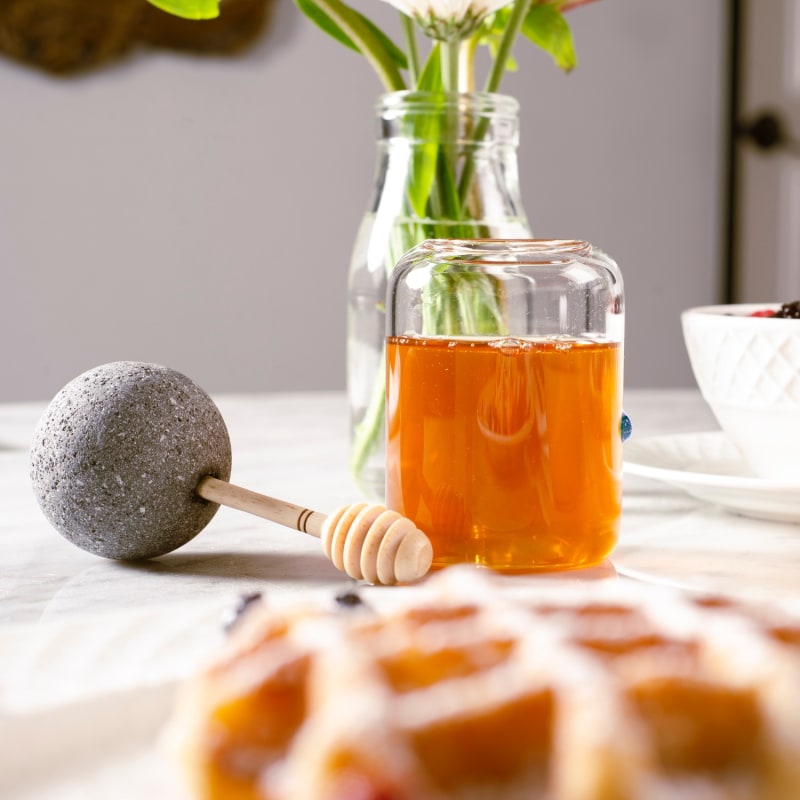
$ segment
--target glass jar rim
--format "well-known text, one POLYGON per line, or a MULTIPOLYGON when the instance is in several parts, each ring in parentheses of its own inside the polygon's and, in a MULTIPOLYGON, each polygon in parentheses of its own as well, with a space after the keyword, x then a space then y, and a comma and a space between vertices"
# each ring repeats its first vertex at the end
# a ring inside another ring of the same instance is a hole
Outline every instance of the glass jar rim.
POLYGON ((481 238, 477 239, 428 239, 418 245, 417 252, 426 254, 434 259, 444 259, 448 262, 491 263, 498 261, 507 262, 510 257, 518 261, 545 262, 551 260, 567 260, 590 257, 594 251, 592 245, 585 240, 573 239, 504 239, 481 238))
POLYGON ((473 92, 442 92, 415 90, 400 90, 380 95, 376 103, 376 108, 379 113, 402 110, 420 112, 427 112, 456 107, 462 109, 468 109, 478 113, 503 112, 510 114, 517 114, 521 105, 514 96, 497 93, 477 91, 473 92))

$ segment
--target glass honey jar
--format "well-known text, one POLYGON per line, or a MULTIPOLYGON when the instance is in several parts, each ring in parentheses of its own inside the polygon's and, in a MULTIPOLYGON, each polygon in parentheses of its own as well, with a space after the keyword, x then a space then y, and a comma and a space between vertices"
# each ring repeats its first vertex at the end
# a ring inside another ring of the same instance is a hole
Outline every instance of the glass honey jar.
POLYGON ((586 242, 574 240, 481 239, 475 240, 427 240, 405 254, 394 268, 387 292, 387 421, 386 502, 389 507, 412 519, 433 541, 434 568, 466 562, 509 573, 576 568, 604 561, 617 542, 621 511, 624 308, 622 276, 615 262, 586 242))

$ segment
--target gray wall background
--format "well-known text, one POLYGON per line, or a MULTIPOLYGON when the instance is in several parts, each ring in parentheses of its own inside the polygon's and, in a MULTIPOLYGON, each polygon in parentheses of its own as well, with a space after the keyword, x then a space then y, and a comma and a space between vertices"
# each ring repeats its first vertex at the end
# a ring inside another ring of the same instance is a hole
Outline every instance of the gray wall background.
MULTIPOLYGON (((159 52, 139 52, 118 65, 77 79, 57 80, 5 61, 0 66, 0 401, 46 400, 75 375, 99 363, 119 359, 151 360, 182 370, 211 392, 340 389, 345 385, 345 293, 350 248, 373 185, 374 151, 372 104, 381 87, 366 63, 313 28, 289 0, 277 0, 270 28, 256 48, 233 60, 191 58, 159 52)), ((627 300, 626 386, 680 386, 693 384, 678 317, 682 308, 717 300, 721 240, 725 31, 725 0, 602 0, 570 14, 581 64, 567 77, 532 47, 517 47, 520 71, 507 77, 502 89, 522 101, 520 163, 523 199, 536 236, 585 238, 614 255, 624 272, 627 300)), ((395 29, 395 11, 371 0, 353 3, 395 29)))

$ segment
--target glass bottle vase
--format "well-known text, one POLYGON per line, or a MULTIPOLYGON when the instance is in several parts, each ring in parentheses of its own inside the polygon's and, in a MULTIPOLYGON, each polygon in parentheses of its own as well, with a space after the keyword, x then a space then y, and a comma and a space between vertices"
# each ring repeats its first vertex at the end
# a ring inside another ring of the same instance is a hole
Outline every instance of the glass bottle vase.
MULTIPOLYGON (((381 96, 376 105, 378 129, 376 173, 373 196, 356 237, 350 267, 348 290, 347 384, 350 415, 350 469, 357 486, 366 497, 383 500, 385 479, 385 374, 386 296, 388 277, 396 264, 409 249, 428 239, 529 238, 531 234, 522 204, 518 176, 517 153, 519 137, 518 102, 510 96, 487 93, 445 93, 402 91, 381 96)), ((480 319, 474 321, 475 333, 480 333, 480 319)), ((446 302, 440 311, 444 318, 447 314, 446 302)))

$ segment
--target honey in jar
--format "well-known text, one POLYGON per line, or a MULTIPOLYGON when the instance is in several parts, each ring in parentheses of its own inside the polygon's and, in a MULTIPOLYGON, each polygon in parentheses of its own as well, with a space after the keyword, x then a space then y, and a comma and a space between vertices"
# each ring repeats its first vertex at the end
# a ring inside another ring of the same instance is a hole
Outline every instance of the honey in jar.
POLYGON ((399 263, 390 283, 387 355, 387 505, 412 519, 432 539, 435 567, 468 562, 510 572, 571 568, 600 563, 616 545, 621 511, 621 439, 623 347, 621 278, 615 264, 582 242, 471 240, 432 240, 414 249, 399 263))

